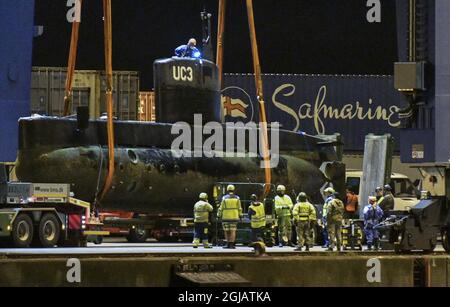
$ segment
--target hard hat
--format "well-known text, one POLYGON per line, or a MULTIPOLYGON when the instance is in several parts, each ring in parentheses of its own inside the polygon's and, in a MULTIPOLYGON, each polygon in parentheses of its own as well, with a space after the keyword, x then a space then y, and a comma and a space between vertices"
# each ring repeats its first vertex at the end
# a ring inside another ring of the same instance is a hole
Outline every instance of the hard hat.
POLYGON ((324 190, 325 193, 334 194, 336 191, 331 187, 329 187, 324 190))
POLYGON ((287 188, 283 185, 278 185, 277 187, 277 191, 283 191, 283 193, 286 189, 287 188))
POLYGON ((257 195, 256 194, 252 194, 250 198, 251 198, 252 201, 257 201, 257 195))
POLYGON ((227 187, 227 191, 230 192, 231 192, 235 191, 235 186, 233 185, 228 185, 227 187))
POLYGON ((199 199, 204 200, 208 199, 208 197, 207 193, 202 192, 201 194, 200 192, 199 199))
POLYGON ((376 192, 381 191, 384 189, 381 187, 377 187, 375 190, 376 192))
POLYGON ((393 190, 392 189, 390 185, 388 184, 387 183, 384 187, 384 190, 389 191, 393 190))
POLYGON ((190 40, 189 38, 188 45, 192 46, 196 46, 197 43, 195 38, 191 38, 190 40))
POLYGON ((300 193, 299 194, 297 198, 298 200, 302 200, 303 201, 307 199, 307 197, 306 193, 302 192, 300 193))

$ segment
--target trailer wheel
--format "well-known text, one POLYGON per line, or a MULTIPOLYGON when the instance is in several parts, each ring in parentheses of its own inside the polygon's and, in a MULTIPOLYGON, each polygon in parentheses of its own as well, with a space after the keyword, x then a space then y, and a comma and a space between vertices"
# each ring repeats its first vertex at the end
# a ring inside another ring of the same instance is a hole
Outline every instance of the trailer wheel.
POLYGON ((25 248, 29 247, 33 239, 34 232, 33 229, 33 223, 29 215, 23 214, 18 215, 13 224, 12 231, 12 240, 15 247, 20 248, 25 248))
POLYGON ((129 234, 127 237, 128 242, 133 243, 144 243, 147 241, 148 237, 148 232, 145 228, 137 226, 137 227, 134 228, 130 230, 129 234))
POLYGON ((42 247, 47 248, 54 247, 58 242, 60 238, 61 232, 61 228, 60 223, 58 219, 55 215, 51 213, 46 213, 42 218, 39 224, 39 239, 42 245, 42 247))

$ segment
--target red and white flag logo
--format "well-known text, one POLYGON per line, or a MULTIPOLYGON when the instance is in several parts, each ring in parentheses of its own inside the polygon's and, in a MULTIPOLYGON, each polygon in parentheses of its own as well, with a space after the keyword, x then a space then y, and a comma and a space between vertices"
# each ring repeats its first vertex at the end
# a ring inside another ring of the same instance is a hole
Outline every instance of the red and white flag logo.
POLYGON ((247 116, 246 111, 249 105, 244 103, 241 99, 234 99, 226 96, 222 96, 222 103, 225 117, 226 116, 230 116, 236 118, 240 117, 241 118, 247 119, 247 116))

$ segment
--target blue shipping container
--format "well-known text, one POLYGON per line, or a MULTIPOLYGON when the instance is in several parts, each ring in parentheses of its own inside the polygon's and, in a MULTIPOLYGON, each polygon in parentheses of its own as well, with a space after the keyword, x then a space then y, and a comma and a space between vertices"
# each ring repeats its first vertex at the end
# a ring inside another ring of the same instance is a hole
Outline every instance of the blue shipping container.
POLYGON ((31 66, 32 56, 32 46, 34 26, 34 0, 21 1, 13 0, 0 0, 0 105, 1 109, 0 116, 0 162, 13 162, 16 160, 18 145, 18 118, 29 115, 30 103, 31 66))
MULTIPOLYGON (((302 131, 312 135, 340 133, 344 139, 346 151, 363 152, 365 136, 370 133, 377 134, 391 133, 397 140, 399 133, 400 121, 398 117, 398 111, 406 106, 406 102, 401 94, 394 89, 392 76, 328 75, 272 75, 266 74, 263 78, 267 117, 269 122, 279 122, 284 130, 302 131)), ((226 121, 258 121, 258 103, 256 98, 254 76, 249 74, 225 74, 222 95, 223 109, 226 121)))

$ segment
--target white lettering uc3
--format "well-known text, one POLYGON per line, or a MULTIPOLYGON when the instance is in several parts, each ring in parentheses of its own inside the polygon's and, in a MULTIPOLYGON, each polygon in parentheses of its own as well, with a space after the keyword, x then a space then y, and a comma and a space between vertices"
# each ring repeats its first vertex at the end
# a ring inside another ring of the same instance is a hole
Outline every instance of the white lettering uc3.
POLYGON ((174 80, 179 81, 185 81, 192 82, 194 79, 194 75, 192 67, 177 66, 173 66, 173 76, 174 80))

